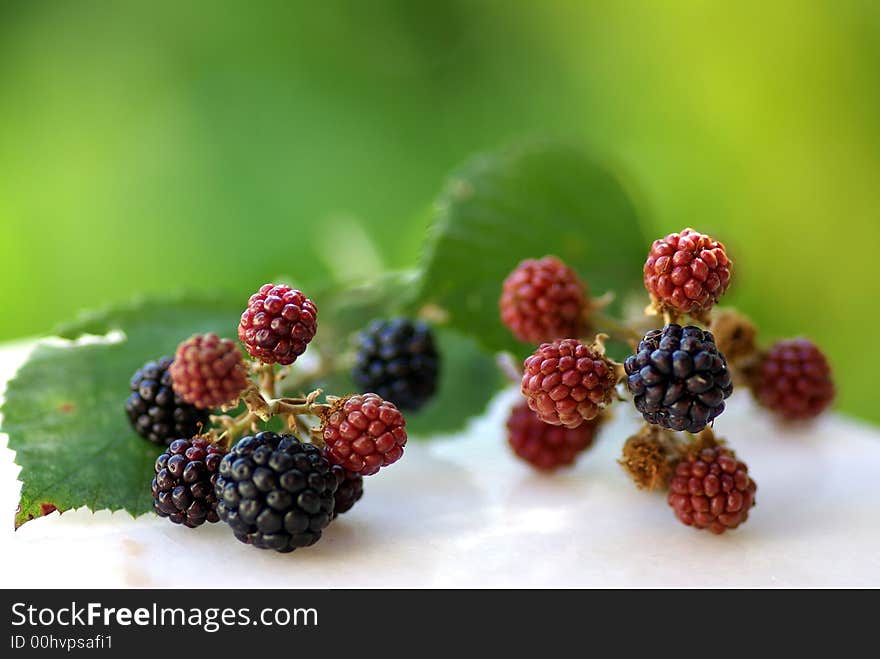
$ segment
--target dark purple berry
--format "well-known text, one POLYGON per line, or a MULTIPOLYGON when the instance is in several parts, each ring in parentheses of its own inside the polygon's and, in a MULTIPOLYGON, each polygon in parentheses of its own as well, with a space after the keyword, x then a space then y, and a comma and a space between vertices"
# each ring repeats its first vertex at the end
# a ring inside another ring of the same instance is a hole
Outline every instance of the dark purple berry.
POLYGON ((436 392, 439 369, 439 356, 436 349, 433 334, 429 326, 422 322, 403 319, 375 321, 357 337, 357 355, 351 375, 360 392, 373 392, 384 399, 393 402, 400 410, 411 411, 420 409, 436 392))
POLYGON ((188 404, 174 391, 170 371, 173 360, 168 357, 163 357, 158 360, 148 362, 134 373, 130 382, 131 392, 125 406, 127 415, 134 430, 143 437, 158 445, 166 445, 175 439, 192 437, 198 433, 201 427, 207 424, 209 412, 188 404))
POLYGON ((711 332, 692 326, 683 328, 675 323, 647 333, 634 354, 627 358, 624 365, 627 376, 627 383, 637 409, 648 422, 673 430, 695 433, 702 430, 724 411, 724 400, 731 395, 733 387, 730 372, 723 354, 718 351, 711 332))
POLYGON ((224 449, 201 438, 173 440, 170 445, 157 459, 154 466, 155 475, 151 484, 151 492, 154 499, 154 510, 159 516, 168 518, 171 522, 197 528, 206 521, 212 523, 220 520, 216 511, 217 498, 214 489, 220 462, 225 453, 224 449))
POLYGON ((221 462, 215 488, 218 501, 217 510, 221 519, 228 524, 240 541, 262 549, 270 549, 284 553, 312 545, 320 539, 322 533, 333 517, 337 480, 328 461, 317 446, 302 443, 293 435, 280 435, 270 432, 263 432, 240 439, 221 462))

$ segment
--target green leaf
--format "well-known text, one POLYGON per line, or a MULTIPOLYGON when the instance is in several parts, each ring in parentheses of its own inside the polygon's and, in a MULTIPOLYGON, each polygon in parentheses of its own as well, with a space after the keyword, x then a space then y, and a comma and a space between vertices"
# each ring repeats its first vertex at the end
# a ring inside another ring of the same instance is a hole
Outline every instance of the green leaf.
POLYGON ((60 329, 59 335, 71 340, 86 334, 104 336, 104 340, 67 342, 52 340, 39 345, 9 384, 3 409, 3 431, 9 434, 9 447, 16 452, 16 463, 22 467, 19 479, 23 482, 20 507, 16 517, 17 525, 42 514, 47 505, 63 510, 85 505, 92 509, 124 509, 135 515, 152 510, 149 487, 154 459, 161 450, 132 432, 124 411, 128 380, 136 369, 148 360, 173 352, 178 342, 194 333, 214 331, 223 336, 234 336, 240 307, 218 300, 203 300, 181 297, 171 301, 146 301, 89 315, 60 329))
POLYGON ((419 302, 436 304, 447 312, 451 326, 478 339, 488 350, 510 350, 522 355, 526 347, 515 340, 499 320, 498 301, 503 280, 522 259, 553 254, 563 259, 583 276, 594 296, 613 289, 619 301, 625 294, 641 287, 641 269, 647 248, 634 203, 614 172, 573 147, 554 144, 532 144, 474 158, 451 176, 437 202, 435 219, 424 259, 419 302))
POLYGON ((390 272, 375 280, 357 283, 345 286, 333 285, 313 297, 318 307, 319 330, 315 340, 318 345, 325 345, 337 350, 344 349, 352 335, 376 318, 387 318, 402 312, 418 287, 419 272, 412 270, 390 272))
POLYGON ((452 329, 440 327, 436 329, 436 336, 441 359, 441 371, 437 395, 421 410, 416 413, 407 415, 408 432, 413 436, 426 437, 438 433, 453 433, 464 428, 468 420, 483 413, 494 394, 502 388, 506 383, 492 355, 488 353, 472 338, 464 336, 452 329))

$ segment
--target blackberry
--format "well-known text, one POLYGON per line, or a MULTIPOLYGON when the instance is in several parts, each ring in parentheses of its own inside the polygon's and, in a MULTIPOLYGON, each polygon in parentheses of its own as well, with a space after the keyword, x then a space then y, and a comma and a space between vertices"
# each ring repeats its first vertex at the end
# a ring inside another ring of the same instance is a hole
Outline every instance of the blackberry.
POLYGON ((679 233, 674 233, 653 242, 644 267, 644 283, 659 309, 694 314, 709 311, 729 286, 732 263, 728 257, 724 245, 705 234, 687 228, 679 233))
POLYGON ((585 312, 589 309, 586 286, 574 270, 554 256, 547 256, 539 260, 528 259, 523 261, 508 275, 503 284, 499 305, 502 322, 509 328, 518 340, 535 344, 568 337, 579 337, 585 329, 585 312))
POLYGON ((435 393, 437 386, 439 359, 431 329, 423 322, 399 319, 374 322, 357 336, 357 354, 351 377, 360 391, 371 391, 392 402, 401 410, 414 411, 422 407, 435 393))
POLYGON ((516 455, 538 469, 550 471, 560 467, 573 464, 580 453, 591 446, 602 419, 601 415, 572 429, 548 424, 540 420, 525 402, 521 402, 513 408, 507 422, 509 445, 516 455))
POLYGON ((350 472, 365 476, 377 473, 380 468, 394 463, 402 457, 407 439, 405 418, 394 404, 373 393, 354 395, 337 400, 323 416, 321 430, 327 457, 333 463, 342 466, 350 472))
POLYGON ((238 329, 238 335, 251 357, 267 364, 277 363, 283 365, 291 365, 304 351, 317 332, 317 309, 314 303, 300 291, 285 285, 264 284, 258 291, 250 297, 247 308, 242 313, 238 329))
POLYGON ((166 445, 176 438, 188 438, 197 434, 202 426, 207 424, 209 417, 208 411, 199 409, 185 402, 179 395, 174 392, 170 371, 173 361, 170 357, 163 357, 158 360, 148 362, 134 373, 130 381, 130 388, 132 392, 126 401, 125 408, 133 429, 140 435, 158 445, 166 445))
POLYGON ((168 518, 171 522, 193 528, 202 525, 205 521, 213 523, 219 521, 216 509, 217 499, 214 488, 219 465, 225 453, 224 449, 203 439, 176 439, 157 459, 154 466, 155 475, 151 484, 151 492, 154 499, 154 510, 159 516, 168 518))
POLYGON ((241 352, 232 340, 219 338, 215 333, 192 336, 179 345, 170 371, 174 389, 185 401, 201 409, 216 408, 235 402, 249 383, 246 365, 241 352))
POLYGON ((320 539, 323 529, 330 523, 334 509, 334 495, 337 489, 337 480, 328 461, 317 446, 302 443, 293 435, 280 435, 270 432, 262 432, 252 436, 246 436, 238 441, 220 463, 215 492, 218 499, 217 510, 219 517, 231 527, 236 538, 247 544, 284 553, 312 545, 320 539))
POLYGON ((597 348, 585 345, 574 339, 564 339, 542 344, 524 363, 524 371, 521 384, 521 390, 531 408, 544 423, 575 428, 585 421, 595 418, 604 407, 611 402, 612 394, 617 383, 617 376, 614 366, 597 348))
POLYGON ((800 338, 776 342, 764 356, 753 379, 753 392, 762 405, 789 420, 808 419, 817 416, 829 406, 836 394, 828 362, 821 350, 809 340, 800 338))
POLYGON ((755 504, 756 484, 749 476, 747 465, 737 460, 733 452, 727 449, 716 447, 703 449, 679 462, 671 481, 667 500, 681 522, 687 525, 702 529, 707 529, 716 534, 735 528, 747 520, 749 511, 755 504))
POLYGON ((363 477, 358 474, 354 474, 349 472, 339 465, 332 465, 332 472, 336 478, 337 484, 337 489, 334 495, 334 507, 333 518, 350 510, 363 496, 363 477))
POLYGON ((663 328, 647 332, 636 353, 627 358, 624 365, 629 390, 633 394, 635 407, 649 423, 678 431, 699 432, 724 411, 724 400, 731 395, 733 387, 731 376, 725 357, 716 347, 711 333, 694 326, 683 327, 670 323, 663 328))

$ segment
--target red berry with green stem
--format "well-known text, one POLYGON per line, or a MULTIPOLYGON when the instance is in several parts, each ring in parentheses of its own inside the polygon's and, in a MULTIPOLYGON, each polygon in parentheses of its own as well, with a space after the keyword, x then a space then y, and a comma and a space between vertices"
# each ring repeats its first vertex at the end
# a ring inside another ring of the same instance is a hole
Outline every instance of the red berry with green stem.
POLYGON ((242 314, 238 329, 238 335, 251 357, 267 364, 290 365, 303 353, 317 332, 317 309, 314 303, 300 291, 285 285, 264 284, 249 300, 248 305, 242 314))
POLYGON ((520 341, 536 344, 561 338, 580 336, 586 328, 585 317, 588 306, 586 286, 577 273, 555 256, 547 256, 539 260, 529 259, 522 261, 504 281, 499 304, 502 321, 520 341))
POLYGON ((575 428, 598 415, 602 409, 610 403, 618 380, 617 369, 598 347, 586 345, 575 339, 563 339, 543 344, 529 357, 525 360, 521 388, 529 407, 545 423, 575 428))
POLYGON ((833 401, 835 394, 830 365, 821 350, 811 341, 801 338, 776 342, 763 358, 756 372, 753 383, 754 394, 762 405, 785 418, 791 420, 814 418, 823 412, 833 401))
POLYGON ((675 313, 698 314, 709 311, 727 289, 730 283, 732 263, 723 244, 706 235, 686 227, 682 232, 670 234, 653 242, 644 267, 644 281, 646 288, 661 311, 671 311, 675 313))

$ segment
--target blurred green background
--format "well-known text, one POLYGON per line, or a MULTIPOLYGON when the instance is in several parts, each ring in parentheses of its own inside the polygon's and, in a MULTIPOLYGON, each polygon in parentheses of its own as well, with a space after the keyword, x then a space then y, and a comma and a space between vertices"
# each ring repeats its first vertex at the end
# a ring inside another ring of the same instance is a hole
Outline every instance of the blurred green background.
POLYGON ((691 225, 724 239, 737 262, 736 287, 725 301, 740 306, 758 321, 766 339, 805 332, 827 348, 839 377, 839 408, 878 422, 880 414, 866 376, 880 368, 880 354, 872 337, 879 315, 875 252, 880 246, 880 5, 873 1, 675 2, 378 1, 363 2, 5 2, 0 11, 0 340, 43 333, 83 308, 168 289, 226 289, 243 294, 282 271, 305 285, 332 277, 356 277, 416 263, 430 203, 449 169, 473 153, 525 136, 563 136, 583 141, 620 164, 642 193, 652 231, 658 234, 691 225))

